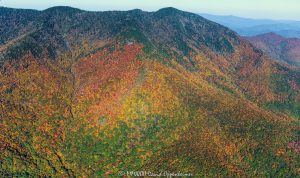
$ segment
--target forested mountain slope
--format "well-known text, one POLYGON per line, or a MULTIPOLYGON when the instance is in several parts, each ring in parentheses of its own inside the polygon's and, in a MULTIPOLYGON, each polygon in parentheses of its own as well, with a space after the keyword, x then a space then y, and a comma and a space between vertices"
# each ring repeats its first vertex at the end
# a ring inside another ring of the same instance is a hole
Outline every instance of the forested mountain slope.
POLYGON ((221 177, 236 176, 246 177, 291 176, 299 176, 299 125, 300 73, 298 69, 275 62, 258 49, 229 29, 196 15, 171 8, 165 8, 155 12, 144 12, 140 10, 99 12, 89 12, 67 7, 55 7, 42 11, 36 11, 0 8, 1 35, 0 112, 1 123, 0 136, 0 171, 4 176, 8 176, 99 177, 106 175, 116 176, 119 171, 134 171, 145 170, 153 172, 169 171, 191 173, 195 176, 221 177), (24 17, 22 21, 17 20, 19 16, 24 17), (1 24, 8 24, 12 27, 7 27, 1 24))

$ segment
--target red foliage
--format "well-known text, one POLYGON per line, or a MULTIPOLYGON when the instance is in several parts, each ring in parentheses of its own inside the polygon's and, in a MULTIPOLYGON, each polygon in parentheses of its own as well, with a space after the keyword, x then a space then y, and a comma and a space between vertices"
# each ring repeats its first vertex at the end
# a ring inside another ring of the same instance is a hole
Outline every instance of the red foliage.
POLYGON ((298 141, 288 143, 288 147, 294 151, 294 152, 299 153, 300 153, 300 140, 298 141))
POLYGON ((84 103, 89 102, 90 104, 86 107, 86 111, 82 110, 82 116, 89 116, 90 122, 102 115, 114 117, 118 114, 117 109, 121 106, 119 101, 124 94, 134 85, 142 63, 137 57, 142 51, 144 45, 136 44, 131 44, 133 45, 118 46, 111 52, 109 48, 106 48, 99 52, 88 57, 81 59, 74 65, 74 69, 79 88, 77 88, 77 99, 79 103, 84 103))

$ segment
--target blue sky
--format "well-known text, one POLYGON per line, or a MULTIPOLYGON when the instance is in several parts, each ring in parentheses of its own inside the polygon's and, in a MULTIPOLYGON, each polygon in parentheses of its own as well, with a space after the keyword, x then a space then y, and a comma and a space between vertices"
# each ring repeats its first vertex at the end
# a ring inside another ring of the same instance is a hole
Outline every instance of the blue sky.
POLYGON ((26 8, 43 10, 49 7, 63 5, 71 6, 86 10, 98 11, 111 10, 126 10, 138 8, 143 10, 154 11, 163 7, 175 7, 179 9, 192 12, 207 13, 221 15, 233 15, 245 17, 269 19, 281 19, 300 20, 300 0, 0 0, 0 6, 19 8, 26 8))

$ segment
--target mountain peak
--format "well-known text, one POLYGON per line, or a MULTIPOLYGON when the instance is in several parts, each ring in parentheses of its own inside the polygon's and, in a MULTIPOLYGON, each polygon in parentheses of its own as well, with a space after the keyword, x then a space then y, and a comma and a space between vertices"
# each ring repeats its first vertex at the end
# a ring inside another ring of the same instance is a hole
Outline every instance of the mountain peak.
POLYGON ((43 10, 46 12, 55 12, 70 13, 78 12, 82 11, 82 10, 75 8, 67 6, 56 6, 43 10))
POLYGON ((181 11, 173 7, 168 7, 160 9, 154 13, 157 14, 165 16, 178 14, 184 12, 182 11, 181 11))
POLYGON ((268 32, 270 33, 267 33, 260 35, 255 36, 254 38, 269 40, 276 42, 279 42, 285 39, 284 37, 273 32, 268 32))
POLYGON ((180 11, 180 10, 173 7, 164 7, 166 8, 162 8, 157 11, 171 11, 169 12, 176 11, 180 11))
POLYGON ((273 32, 271 32, 263 34, 263 36, 275 37, 279 38, 277 37, 284 38, 282 36, 273 32))

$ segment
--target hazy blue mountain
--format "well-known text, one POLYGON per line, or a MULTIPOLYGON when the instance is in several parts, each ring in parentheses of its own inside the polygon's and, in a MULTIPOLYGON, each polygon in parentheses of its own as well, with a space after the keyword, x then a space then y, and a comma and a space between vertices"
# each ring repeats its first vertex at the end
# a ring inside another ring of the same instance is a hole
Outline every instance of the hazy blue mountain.
POLYGON ((233 16, 222 16, 206 14, 198 14, 205 18, 220 24, 228 27, 234 30, 238 33, 243 36, 253 36, 272 32, 280 35, 286 37, 293 37, 300 38, 300 21, 277 20, 257 19, 252 19, 233 16))

